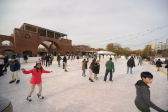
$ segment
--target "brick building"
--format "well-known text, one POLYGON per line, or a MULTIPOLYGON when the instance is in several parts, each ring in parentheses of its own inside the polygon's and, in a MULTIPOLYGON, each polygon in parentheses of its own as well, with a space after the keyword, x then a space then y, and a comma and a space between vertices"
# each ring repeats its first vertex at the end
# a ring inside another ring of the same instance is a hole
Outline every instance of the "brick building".
POLYGON ((44 28, 29 24, 25 23, 19 28, 15 28, 11 36, 1 35, 0 36, 0 53, 3 54, 11 54, 16 53, 22 55, 27 54, 25 55, 33 56, 37 56, 38 54, 47 53, 51 53, 55 55, 59 53, 62 54, 73 53, 72 41, 68 39, 67 38, 67 34, 62 33, 54 31, 44 28), (42 46, 44 47, 41 47, 42 46))

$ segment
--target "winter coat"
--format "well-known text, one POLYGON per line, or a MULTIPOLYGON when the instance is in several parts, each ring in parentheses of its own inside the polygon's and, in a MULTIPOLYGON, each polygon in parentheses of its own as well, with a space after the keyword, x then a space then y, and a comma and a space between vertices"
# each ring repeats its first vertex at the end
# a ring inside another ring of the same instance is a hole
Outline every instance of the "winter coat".
POLYGON ((106 62, 106 70, 113 70, 113 73, 115 71, 114 67, 114 63, 110 60, 106 62))
POLYGON ((95 63, 93 66, 93 73, 98 74, 99 74, 100 66, 100 64, 99 63, 95 63))
POLYGON ((150 107, 158 111, 159 112, 166 112, 155 105, 155 104, 151 102, 150 97, 150 92, 149 87, 143 80, 139 80, 135 85, 136 89, 136 97, 135 102, 136 106, 144 110, 149 110, 150 108, 150 107))
POLYGON ((47 71, 42 68, 42 72, 41 70, 36 71, 38 70, 36 68, 32 68, 34 69, 24 71, 23 73, 25 74, 29 74, 32 73, 32 76, 30 80, 30 84, 40 84, 42 82, 42 78, 41 77, 42 73, 50 73, 50 71, 47 71))
POLYGON ((28 58, 25 54, 25 56, 23 56, 24 60, 28 60, 28 58))
POLYGON ((135 67, 135 63, 133 58, 130 58, 127 62, 127 66, 132 68, 135 67))
POLYGON ((60 61, 61 60, 61 56, 57 56, 57 61, 60 61))
POLYGON ((49 55, 45 57, 46 62, 47 61, 50 61, 51 57, 49 55))
POLYGON ((67 63, 67 58, 65 56, 63 59, 64 64, 65 63, 67 63))
POLYGON ((82 70, 83 70, 87 69, 87 65, 88 61, 82 61, 82 70))
POLYGON ((89 67, 89 69, 93 72, 94 67, 93 69, 94 66, 94 63, 91 63, 89 67))
POLYGON ((5 67, 10 66, 10 71, 13 72, 20 70, 20 64, 18 60, 13 60, 15 61, 9 61, 5 66, 5 67))
POLYGON ((162 67, 162 62, 158 60, 156 63, 156 67, 162 67))

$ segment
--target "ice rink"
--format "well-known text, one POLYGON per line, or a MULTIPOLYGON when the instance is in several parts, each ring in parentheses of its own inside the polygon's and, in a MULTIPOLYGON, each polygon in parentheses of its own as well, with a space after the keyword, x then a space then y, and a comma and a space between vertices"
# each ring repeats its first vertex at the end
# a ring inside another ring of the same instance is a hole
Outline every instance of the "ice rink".
MULTIPOLYGON (((32 96, 32 102, 27 102, 26 98, 30 88, 29 80, 31 76, 31 74, 24 75, 21 71, 19 74, 21 80, 20 84, 8 84, 11 79, 10 72, 8 71, 7 75, 0 77, 0 95, 7 98, 11 100, 13 106, 14 112, 140 112, 136 108, 134 104, 135 94, 136 96, 135 89, 135 85, 136 81, 140 79, 140 73, 143 71, 150 71, 154 75, 154 79, 150 89, 151 91, 151 98, 154 103, 163 109, 168 110, 168 82, 167 78, 165 74, 161 72, 157 72, 155 66, 151 65, 146 62, 144 62, 143 66, 138 66, 136 61, 136 66, 133 70, 133 74, 131 75, 126 73, 127 68, 125 59, 118 59, 116 62, 114 59, 115 67, 115 72, 113 75, 113 82, 104 82, 103 79, 105 72, 105 62, 110 58, 108 57, 101 59, 100 64, 100 74, 98 75, 99 79, 93 83, 88 80, 89 73, 87 69, 87 77, 83 77, 81 67, 82 63, 82 59, 78 60, 68 61, 68 72, 64 72, 63 68, 58 66, 56 61, 52 62, 54 64, 49 67, 44 67, 44 69, 53 71, 53 73, 47 74, 43 74, 42 78, 43 82, 43 91, 42 93, 45 98, 44 100, 39 100, 36 94, 38 90, 37 86, 36 89, 32 96)), ((20 68, 24 68, 27 70, 32 68, 36 63, 29 63, 27 64, 22 64, 20 68)), ((155 111, 151 109, 151 112, 157 112, 155 111)), ((89 66, 91 59, 88 65, 89 66)))

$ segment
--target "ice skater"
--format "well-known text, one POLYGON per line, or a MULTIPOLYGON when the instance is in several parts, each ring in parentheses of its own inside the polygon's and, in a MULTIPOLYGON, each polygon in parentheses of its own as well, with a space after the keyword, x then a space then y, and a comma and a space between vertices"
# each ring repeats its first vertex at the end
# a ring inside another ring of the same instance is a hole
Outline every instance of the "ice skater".
POLYGON ((138 109, 142 112, 150 112, 150 108, 152 108, 159 112, 168 112, 168 110, 166 111, 163 110, 157 106, 151 101, 150 96, 150 92, 148 84, 151 84, 153 80, 153 75, 149 72, 142 72, 141 75, 141 80, 137 81, 136 85, 135 83, 136 91, 136 95, 135 104, 138 109))
POLYGON ((162 63, 163 64, 159 58, 156 62, 157 71, 160 71, 160 67, 162 67, 162 63))
POLYGON ((67 69, 67 59, 65 55, 63 58, 63 69, 66 71, 64 72, 68 72, 67 69))
POLYGON ((93 78, 92 80, 93 74, 93 69, 95 68, 93 68, 96 61, 96 59, 93 59, 89 67, 89 71, 90 75, 89 76, 89 80, 92 82, 94 82, 93 78))
POLYGON ((86 72, 88 60, 87 62, 85 58, 82 62, 82 76, 86 77, 84 76, 86 76, 86 72))
POLYGON ((106 81, 108 73, 110 72, 110 76, 109 81, 114 81, 112 79, 112 75, 115 71, 114 67, 114 63, 112 62, 112 58, 110 58, 108 62, 107 60, 105 67, 106 65, 106 70, 104 78, 104 81, 106 81))
POLYGON ((5 65, 3 69, 4 69, 9 66, 10 66, 10 68, 12 79, 9 83, 10 84, 15 82, 16 80, 16 84, 19 84, 20 80, 18 73, 20 69, 20 64, 18 60, 16 58, 14 54, 11 58, 11 61, 10 61, 5 65))
POLYGON ((24 68, 21 69, 24 74, 28 74, 32 73, 32 76, 30 80, 31 88, 29 93, 26 99, 27 101, 31 102, 32 101, 31 97, 36 85, 37 85, 39 89, 39 93, 38 91, 37 95, 39 99, 44 99, 44 96, 42 96, 42 78, 41 77, 42 73, 50 73, 53 71, 47 71, 43 69, 41 63, 40 62, 36 62, 36 64, 33 69, 29 70, 25 70, 24 68))
POLYGON ((98 80, 98 78, 97 73, 98 75, 100 70, 100 66, 99 62, 101 61, 97 60, 94 65, 93 67, 94 79, 97 80, 98 80))
POLYGON ((142 57, 140 55, 138 58, 138 65, 142 66, 143 62, 142 57))
POLYGON ((167 81, 168 79, 168 62, 167 62, 165 67, 167 70, 167 81))
POLYGON ((58 55, 57 58, 58 63, 58 67, 62 66, 60 64, 61 59, 62 59, 60 55, 58 55))
POLYGON ((4 75, 3 74, 4 61, 4 56, 2 55, 0 55, 0 76, 4 75))
POLYGON ((135 62, 133 57, 131 57, 127 62, 127 75, 130 71, 130 74, 132 74, 132 70, 134 66, 135 68, 135 62))

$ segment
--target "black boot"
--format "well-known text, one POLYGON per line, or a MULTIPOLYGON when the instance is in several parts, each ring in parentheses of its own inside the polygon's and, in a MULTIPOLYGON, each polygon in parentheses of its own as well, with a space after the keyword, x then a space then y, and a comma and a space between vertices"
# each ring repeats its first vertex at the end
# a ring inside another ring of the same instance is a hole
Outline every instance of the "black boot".
POLYGON ((37 94, 38 98, 40 99, 44 99, 44 96, 42 96, 39 94, 37 94))
POLYGON ((90 81, 93 82, 94 82, 93 79, 89 78, 90 81))
POLYGON ((20 80, 18 80, 17 79, 16 84, 19 84, 20 80))
POLYGON ((31 96, 29 96, 25 99, 30 102, 32 101, 31 96))
POLYGON ((10 84, 15 82, 17 80, 15 79, 13 80, 12 80, 8 83, 10 84))

